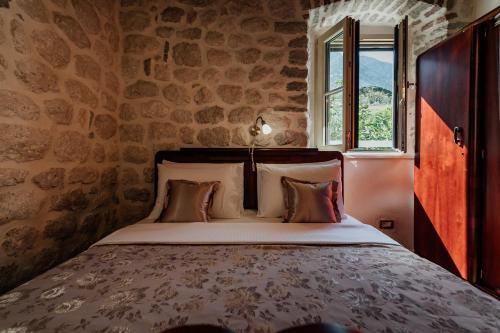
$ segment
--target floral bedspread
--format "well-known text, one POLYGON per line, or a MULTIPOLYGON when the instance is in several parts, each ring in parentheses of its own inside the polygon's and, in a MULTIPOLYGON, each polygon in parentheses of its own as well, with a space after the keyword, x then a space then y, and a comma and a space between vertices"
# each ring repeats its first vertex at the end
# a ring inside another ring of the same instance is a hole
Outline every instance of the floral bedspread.
POLYGON ((107 245, 93 247, 76 257, 0 297, 0 332, 159 332, 167 328, 186 324, 207 323, 225 326, 239 332, 271 332, 295 325, 319 321, 339 324, 369 332, 500 332, 500 302, 437 266, 399 246, 276 246, 254 245, 217 246, 195 245, 107 245))

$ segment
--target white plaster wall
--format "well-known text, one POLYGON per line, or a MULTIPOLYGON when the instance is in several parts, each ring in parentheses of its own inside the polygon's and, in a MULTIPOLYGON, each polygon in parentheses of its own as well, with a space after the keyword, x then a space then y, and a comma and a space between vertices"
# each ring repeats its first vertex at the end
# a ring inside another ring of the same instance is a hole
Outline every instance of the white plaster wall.
POLYGON ((475 0, 476 4, 475 9, 475 17, 478 18, 499 6, 500 6, 500 0, 475 0))
POLYGON ((413 158, 408 156, 390 157, 369 156, 357 157, 351 157, 346 153, 344 163, 345 208, 347 213, 368 224, 378 227, 380 218, 386 218, 395 220, 395 228, 382 231, 409 249, 413 249, 413 158))

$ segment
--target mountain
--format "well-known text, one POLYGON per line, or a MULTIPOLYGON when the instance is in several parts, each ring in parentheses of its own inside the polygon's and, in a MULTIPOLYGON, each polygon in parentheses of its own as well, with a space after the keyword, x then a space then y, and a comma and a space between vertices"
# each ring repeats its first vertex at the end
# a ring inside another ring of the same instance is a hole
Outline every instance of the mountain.
POLYGON ((360 69, 359 67, 360 78, 359 82, 360 88, 371 86, 381 87, 382 88, 391 91, 393 90, 393 79, 394 75, 393 71, 393 67, 391 64, 384 62, 378 60, 370 57, 360 56, 360 69))
MULTIPOLYGON (((372 86, 379 87, 391 91, 393 90, 393 66, 387 62, 383 62, 373 58, 364 56, 360 56, 360 66, 359 70, 360 74, 360 78, 359 82, 360 88, 372 86)), ((337 64, 341 61, 341 56, 337 53, 331 53, 331 57, 330 59, 333 69, 333 73, 331 73, 331 79, 341 77, 342 73, 342 68, 334 65, 337 64)))

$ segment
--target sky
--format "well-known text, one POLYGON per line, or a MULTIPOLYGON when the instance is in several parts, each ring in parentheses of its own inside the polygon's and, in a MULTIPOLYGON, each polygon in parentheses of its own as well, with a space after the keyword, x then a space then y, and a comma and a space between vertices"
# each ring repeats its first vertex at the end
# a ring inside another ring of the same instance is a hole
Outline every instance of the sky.
POLYGON ((380 61, 388 63, 393 64, 393 52, 389 51, 363 51, 360 53, 364 56, 373 58, 380 61))

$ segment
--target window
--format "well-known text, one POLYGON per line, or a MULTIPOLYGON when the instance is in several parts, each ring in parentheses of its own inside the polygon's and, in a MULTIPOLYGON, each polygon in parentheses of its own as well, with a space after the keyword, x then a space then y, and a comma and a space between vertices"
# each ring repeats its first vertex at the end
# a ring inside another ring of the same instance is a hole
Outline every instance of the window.
POLYGON ((326 119, 327 127, 325 141, 329 145, 342 145, 343 141, 343 92, 344 88, 343 75, 343 33, 341 30, 339 33, 326 43, 327 63, 326 89, 324 96, 324 100, 326 111, 326 119))
POLYGON ((317 143, 321 148, 341 150, 391 150, 395 148, 405 151, 406 97, 406 41, 407 19, 395 28, 385 27, 368 27, 360 26, 359 21, 347 17, 318 39, 314 106, 316 113, 315 129, 317 143))
POLYGON ((393 41, 384 41, 384 44, 372 44, 368 41, 362 39, 360 44, 359 57, 359 82, 358 97, 357 148, 365 149, 374 148, 394 148, 394 143, 394 56, 393 41))

